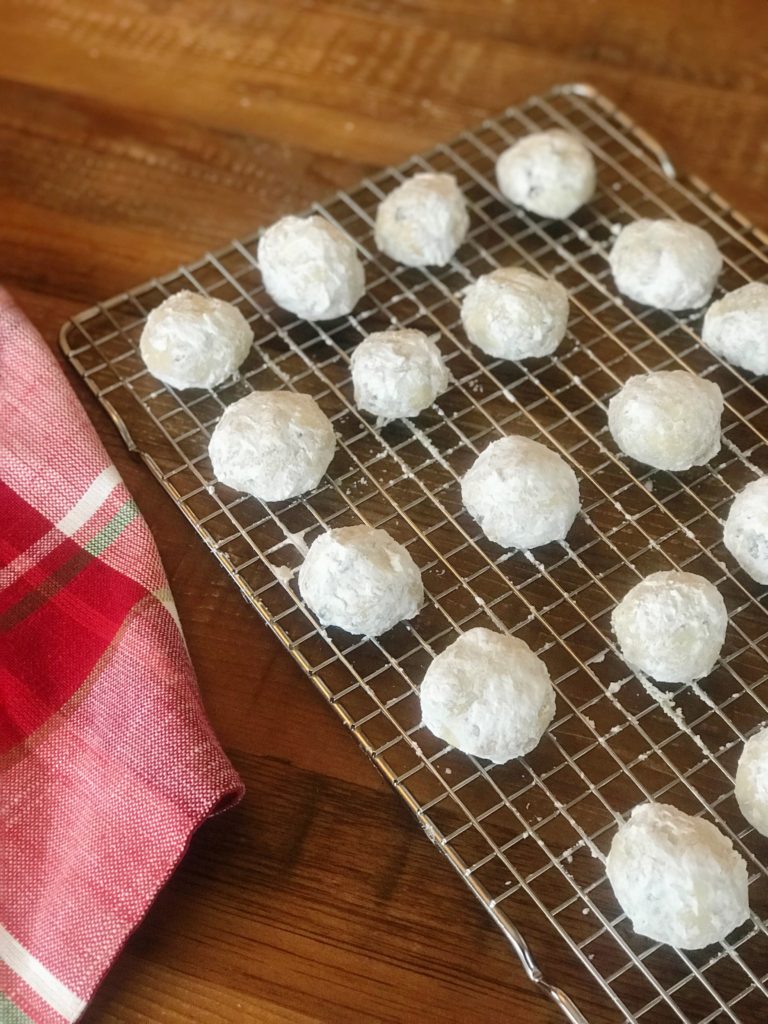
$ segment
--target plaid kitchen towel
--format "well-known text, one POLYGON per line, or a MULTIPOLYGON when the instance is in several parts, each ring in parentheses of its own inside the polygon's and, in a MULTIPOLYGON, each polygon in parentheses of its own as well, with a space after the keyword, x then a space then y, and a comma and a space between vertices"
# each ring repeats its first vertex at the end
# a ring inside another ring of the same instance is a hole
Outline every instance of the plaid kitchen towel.
POLYGON ((149 531, 55 360, 31 325, 0 289, 0 1022, 58 1024, 77 1020, 119 950, 183 855, 191 834, 207 816, 239 798, 242 786, 206 721, 162 567, 149 531))

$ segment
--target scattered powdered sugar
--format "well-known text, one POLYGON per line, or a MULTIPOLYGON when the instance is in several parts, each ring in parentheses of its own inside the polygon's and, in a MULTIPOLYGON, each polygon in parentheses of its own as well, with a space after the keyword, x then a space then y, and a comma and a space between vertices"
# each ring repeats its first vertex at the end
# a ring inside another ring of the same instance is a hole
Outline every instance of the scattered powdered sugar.
POLYGON ((306 528, 302 531, 295 533, 290 532, 283 527, 283 531, 286 538, 286 541, 292 544, 305 556, 309 548, 303 538, 310 528, 306 528))
POLYGON ((585 845, 583 838, 562 853, 562 859, 568 863, 572 863, 574 854, 585 845))
POLYGON ((410 419, 403 420, 409 427, 425 448, 442 467, 452 473, 451 468, 440 451, 423 431, 410 419))
POLYGON ((276 565, 268 563, 275 577, 281 582, 286 585, 292 580, 296 572, 296 569, 285 566, 276 565))
POLYGON ((690 689, 709 707, 714 710, 718 710, 718 706, 705 690, 701 686, 698 682, 691 682, 689 685, 690 689))
POLYGON ((430 821, 423 817, 420 822, 423 829, 426 835, 434 845, 439 845, 441 841, 436 830, 430 821))
POLYGON ((724 435, 722 441, 723 446, 727 448, 734 454, 758 477, 763 477, 763 471, 745 455, 731 439, 724 435))
POLYGON ((685 732, 709 759, 713 756, 712 752, 697 733, 690 728, 683 715, 671 696, 660 689, 646 676, 638 671, 637 677, 648 694, 656 701, 663 712, 677 725, 681 732, 685 732))

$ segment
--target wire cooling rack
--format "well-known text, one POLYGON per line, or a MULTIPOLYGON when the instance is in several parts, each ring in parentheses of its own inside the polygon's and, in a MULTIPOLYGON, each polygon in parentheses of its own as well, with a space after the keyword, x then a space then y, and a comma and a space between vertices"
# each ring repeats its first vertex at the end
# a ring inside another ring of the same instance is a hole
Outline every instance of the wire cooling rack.
POLYGON ((274 306, 260 285, 255 235, 86 311, 62 328, 61 345, 133 450, 137 451, 216 557, 414 813, 425 831, 503 930, 531 978, 543 986, 569 1019, 655 1022, 764 1021, 768 1015, 767 841, 746 827, 732 796, 735 766, 744 738, 768 717, 767 595, 735 567, 721 544, 722 519, 734 493, 768 466, 768 413, 763 382, 722 364, 699 344, 700 316, 647 310, 615 295, 605 257, 617 227, 639 216, 678 216, 707 228, 726 259, 720 290, 768 276, 764 238, 697 179, 681 179, 656 143, 590 87, 566 86, 530 101, 313 208, 352 235, 366 260, 368 292, 351 317, 323 325, 302 322, 274 306), (619 817, 643 799, 660 799, 710 819, 730 836, 749 864, 752 918, 723 943, 695 953, 674 950, 635 935, 606 884, 603 861, 619 817), (504 630, 527 641, 547 663, 558 694, 555 724, 532 755, 494 767, 448 748, 421 727, 417 691, 429 661, 461 632, 478 625, 504 630), (312 395, 334 422, 339 448, 323 485, 309 497, 267 506, 215 483, 207 456, 208 437, 225 407, 249 391, 284 387, 312 395), (325 529, 362 522, 385 528, 408 547, 423 573, 428 603, 418 616, 375 641, 321 628, 300 601, 294 574, 310 542, 325 529), (660 688, 626 671, 608 627, 611 608, 640 576, 673 566, 700 573, 719 586, 731 614, 726 646, 714 672, 698 685, 660 688), (462 508, 458 482, 479 451, 497 437, 514 431, 543 441, 569 459, 581 480, 583 511, 566 541, 529 552, 504 551, 486 540, 462 508), (606 400, 636 371, 684 366, 720 384, 726 398, 722 452, 707 466, 682 474, 652 473, 619 455, 606 430, 606 400), (257 342, 238 379, 214 391, 177 392, 159 385, 144 369, 136 345, 148 311, 181 287, 196 289, 236 303, 253 326, 257 342), (556 357, 519 364, 490 359, 468 345, 458 320, 461 291, 480 274, 511 262, 554 275, 570 290, 570 331, 556 357), (353 405, 348 356, 363 334, 395 324, 436 332, 456 383, 416 421, 398 421, 380 429, 353 405), (424 169, 455 173, 471 207, 471 234, 449 266, 439 271, 403 269, 378 253, 371 238, 378 201, 408 175, 424 169), (492 167, 499 152, 523 133, 552 126, 566 127, 585 137, 599 165, 599 195, 569 221, 549 222, 507 205, 496 190, 492 167), (596 982, 580 1008, 536 967, 536 954, 515 926, 540 913, 553 929, 563 984, 585 969, 596 982))

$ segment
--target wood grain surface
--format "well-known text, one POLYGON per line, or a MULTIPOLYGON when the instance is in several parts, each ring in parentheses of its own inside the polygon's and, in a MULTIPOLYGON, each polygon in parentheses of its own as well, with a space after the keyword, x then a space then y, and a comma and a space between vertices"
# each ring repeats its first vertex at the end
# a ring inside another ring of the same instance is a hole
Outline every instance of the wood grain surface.
MULTIPOLYGON (((661 140, 679 166, 694 171, 762 227, 768 227, 768 4, 763 0, 609 0, 576 4, 550 0, 73 0, 1 0, 0 13, 0 276, 53 346, 62 320, 81 309, 356 180, 366 171, 425 148, 507 105, 561 81, 586 80, 600 88, 661 140)), ((240 807, 202 827, 181 867, 130 942, 84 1018, 90 1024, 261 1022, 268 1024, 434 1021, 560 1021, 559 1014, 526 978, 507 945, 295 666, 215 566, 145 469, 128 455, 110 423, 77 381, 73 382, 154 532, 174 591, 209 715, 249 791, 240 807)), ((520 922, 545 973, 559 980, 595 1024, 611 1020, 585 972, 552 944, 547 925, 530 913, 520 922)))

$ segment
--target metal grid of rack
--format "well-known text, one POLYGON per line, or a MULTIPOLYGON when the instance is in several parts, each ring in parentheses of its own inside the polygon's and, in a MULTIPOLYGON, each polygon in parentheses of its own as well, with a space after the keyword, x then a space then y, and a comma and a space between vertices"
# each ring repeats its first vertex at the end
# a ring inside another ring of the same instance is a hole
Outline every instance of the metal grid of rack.
POLYGON ((86 311, 64 326, 60 343, 76 369, 216 557, 414 813, 424 829, 503 930, 531 978, 540 983, 572 1022, 587 1020, 555 979, 544 980, 516 924, 532 913, 546 915, 567 959, 575 957, 595 980, 595 1002, 608 1020, 751 1023, 768 1015, 767 842, 747 827, 732 797, 734 769, 743 739, 768 717, 768 627, 763 592, 735 567, 721 544, 722 518, 734 493, 768 466, 768 413, 763 382, 718 362, 698 341, 700 314, 678 315, 637 307, 615 295, 605 257, 618 226, 640 216, 677 216, 707 228, 726 259, 718 293, 768 276, 764 237, 696 179, 681 180, 655 142, 589 86, 564 86, 524 104, 313 208, 354 237, 366 262, 368 291, 352 316, 325 325, 302 322, 274 306, 260 285, 254 236, 86 311), (725 942, 696 953, 673 950, 636 935, 615 902, 602 863, 619 817, 643 799, 660 799, 708 817, 730 836, 749 864, 752 918, 725 942), (557 719, 537 749, 524 759, 496 767, 466 756, 435 740, 420 724, 417 688, 430 659, 465 630, 478 625, 504 630, 527 641, 547 663, 558 694, 557 719), (305 498, 267 506, 215 483, 207 456, 207 439, 226 405, 252 390, 280 387, 310 393, 333 420, 338 452, 320 489, 305 498), (429 602, 418 616, 375 641, 321 628, 300 601, 294 575, 308 545, 322 530, 362 521, 385 528, 408 547, 422 571, 429 602), (701 573, 719 586, 731 615, 726 645, 714 673, 699 685, 664 689, 628 672, 617 653, 609 627, 610 609, 639 577, 671 566, 701 573), (497 437, 514 431, 543 441, 566 457, 580 477, 583 511, 566 541, 531 552, 504 551, 487 541, 462 508, 458 482, 479 451, 497 437), (649 472, 618 454, 606 430, 606 401, 633 372, 683 366, 719 383, 726 398, 722 450, 710 465, 679 475, 649 472), (255 328, 255 347, 238 378, 213 392, 177 392, 159 385, 144 369, 136 346, 146 315, 163 297, 184 287, 235 302, 255 328), (513 262, 556 276, 571 293, 568 337, 555 357, 519 364, 490 359, 468 345, 458 318, 462 289, 479 274, 513 262), (354 406, 349 371, 350 350, 364 334, 394 324, 435 332, 454 378, 453 387, 415 421, 397 421, 380 430, 354 406), (471 212, 471 234, 450 265, 438 271, 404 269, 377 253, 371 224, 380 198, 411 173, 426 169, 452 172, 466 193, 471 212), (599 165, 599 195, 570 220, 554 223, 528 215, 501 200, 492 172, 497 154, 523 133, 550 126, 563 126, 585 137, 599 165))

